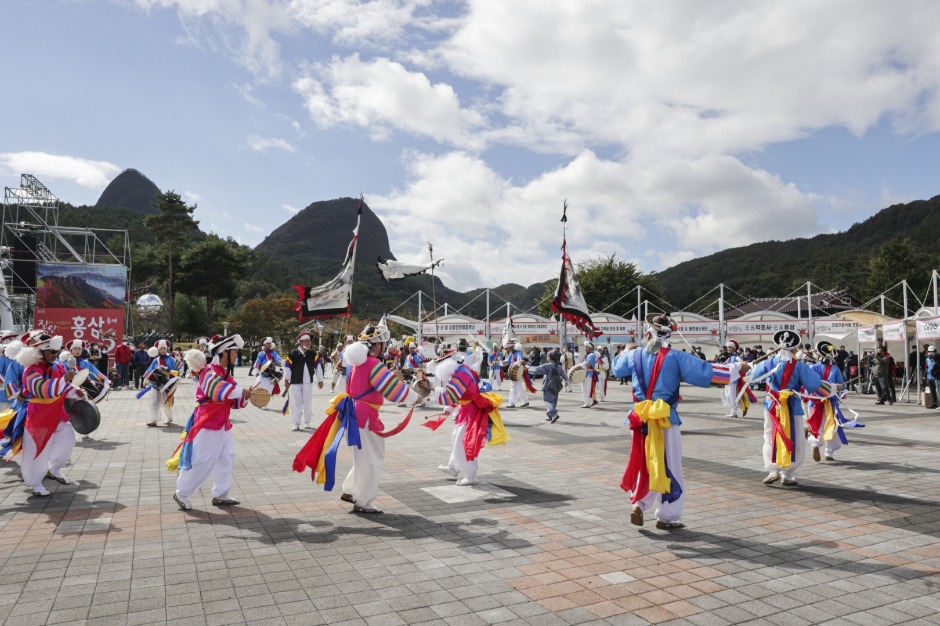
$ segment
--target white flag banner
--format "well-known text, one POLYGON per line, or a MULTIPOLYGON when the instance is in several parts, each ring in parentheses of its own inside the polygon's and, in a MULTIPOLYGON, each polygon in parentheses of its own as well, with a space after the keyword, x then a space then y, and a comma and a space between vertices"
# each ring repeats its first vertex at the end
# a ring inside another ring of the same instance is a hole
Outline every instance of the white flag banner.
POLYGON ((873 325, 874 326, 858 327, 858 341, 861 343, 873 343, 877 341, 877 327, 873 325))
MULTIPOLYGON (((594 322, 594 327, 604 335, 611 336, 625 336, 635 340, 637 333, 637 321, 627 321, 625 322, 594 322)), ((585 334, 573 324, 569 323, 566 328, 568 336, 582 336, 585 334)))
POLYGON ((422 326, 422 334, 429 336, 439 335, 442 336, 459 336, 464 337, 469 334, 476 336, 481 336, 485 334, 486 330, 486 323, 481 321, 479 322, 424 322, 422 326))
POLYGON ((808 320, 804 319, 802 320, 797 320, 764 320, 730 321, 726 322, 728 335, 772 335, 778 331, 785 330, 796 332, 801 335, 808 335, 808 320))
POLYGON ((905 338, 904 327, 904 322, 900 321, 898 322, 888 323, 882 325, 883 341, 888 342, 890 341, 895 342, 903 342, 905 338))
POLYGON ((940 316, 929 318, 916 320, 916 335, 918 340, 927 341, 931 341, 940 339, 940 316))

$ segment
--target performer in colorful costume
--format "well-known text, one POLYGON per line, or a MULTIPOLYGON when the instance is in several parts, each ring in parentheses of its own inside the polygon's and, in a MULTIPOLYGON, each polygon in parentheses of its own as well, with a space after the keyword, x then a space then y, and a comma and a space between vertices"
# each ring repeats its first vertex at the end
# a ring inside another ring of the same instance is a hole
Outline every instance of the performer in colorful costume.
POLYGON ((312 343, 310 334, 304 330, 297 338, 298 347, 291 351, 285 361, 285 377, 287 381, 286 385, 289 391, 289 414, 295 431, 299 430, 302 420, 304 428, 310 428, 312 417, 312 397, 313 381, 315 376, 319 389, 323 388, 323 364, 318 353, 311 349, 312 343))
MULTIPOLYGON (((268 391, 273 396, 278 396, 281 392, 280 385, 271 378, 264 375, 260 369, 270 362, 269 368, 275 365, 283 365, 283 361, 277 351, 273 349, 274 342, 272 337, 265 337, 262 341, 262 350, 259 352, 251 371, 249 375, 256 375, 255 387, 259 387, 268 391)), ((267 405, 261 408, 267 411, 267 405)))
POLYGON ((147 393, 151 393, 148 406, 150 419, 146 426, 155 427, 162 412, 167 426, 173 423, 173 397, 175 388, 167 392, 161 390, 147 377, 158 368, 164 371, 170 376, 170 380, 178 376, 178 364, 175 358, 169 355, 169 349, 170 345, 168 340, 162 339, 156 342, 154 346, 147 351, 152 360, 143 378, 148 385, 135 397, 140 398, 147 393))
POLYGON ((502 358, 498 346, 494 345, 491 352, 488 357, 489 379, 491 387, 501 391, 501 386, 503 378, 502 365, 502 358))
POLYGON ((33 496, 46 496, 50 494, 42 485, 43 478, 51 478, 62 484, 71 484, 70 480, 61 471, 66 465, 75 446, 75 434, 64 407, 65 398, 79 399, 85 397, 85 392, 69 384, 73 376, 57 358, 62 345, 62 337, 50 335, 42 330, 34 330, 22 339, 26 346, 21 350, 15 359, 24 367, 22 392, 27 403, 25 427, 22 444, 21 470, 24 481, 32 490, 33 496))
POLYGON ((358 341, 346 347, 344 359, 347 367, 346 392, 335 396, 326 411, 327 417, 294 459, 293 470, 301 472, 310 467, 313 479, 328 491, 333 490, 336 474, 336 457, 344 432, 348 446, 352 446, 353 466, 343 483, 342 500, 354 503, 354 512, 369 513, 382 513, 382 507, 374 501, 378 493, 385 452, 385 438, 398 433, 407 425, 412 413, 395 429, 387 432, 379 416, 379 409, 386 399, 392 402, 413 402, 421 398, 382 363, 381 356, 390 334, 386 326, 370 325, 365 328, 358 341))
MULTIPOLYGON (((587 375, 581 383, 583 403, 580 408, 590 408, 597 404, 599 375, 598 362, 598 355, 591 341, 585 341, 584 345, 585 351, 585 359, 573 368, 577 370, 585 370, 587 375)), ((603 390, 600 390, 601 396, 603 399, 603 390)))
POLYGON ((28 405, 25 400, 19 396, 22 389, 22 375, 26 369, 15 359, 25 345, 18 336, 3 348, 3 354, 9 361, 3 373, 5 381, 3 387, 6 397, 14 399, 11 408, 0 413, 0 427, 4 428, 3 437, 0 441, 0 454, 7 462, 22 450, 22 441, 28 405))
POLYGON ((235 361, 244 343, 239 334, 224 337, 214 336, 207 349, 214 360, 205 368, 205 356, 193 350, 187 352, 190 367, 198 372, 197 406, 187 424, 180 447, 167 464, 168 469, 172 469, 175 460, 180 471, 173 498, 182 510, 192 510, 189 498, 211 474, 213 478, 212 505, 234 505, 240 502, 230 496, 232 468, 236 457, 230 415, 231 410, 247 407, 250 390, 240 387, 228 373, 228 366, 235 361))
POLYGON ((795 331, 783 330, 774 334, 774 342, 780 349, 778 354, 755 365, 752 377, 754 381, 767 375, 768 391, 764 406, 764 436, 763 453, 765 468, 770 472, 763 482, 768 485, 782 479, 782 484, 788 486, 797 485, 796 477, 801 471, 805 458, 804 418, 801 388, 809 395, 825 399, 831 398, 841 385, 834 385, 824 380, 810 365, 795 358, 794 351, 800 344, 800 337, 795 331))
POLYGON ((717 386, 735 381, 741 371, 747 371, 748 365, 743 363, 723 365, 707 363, 688 353, 669 349, 669 337, 678 325, 668 316, 652 314, 646 318, 649 330, 647 347, 641 349, 634 346, 614 358, 612 371, 615 377, 631 376, 635 404, 628 418, 633 437, 629 460, 621 484, 624 490, 630 492, 633 505, 630 522, 641 527, 644 522, 644 512, 656 502, 658 507, 655 513, 658 529, 681 528, 685 488, 682 468, 681 423, 676 408, 680 400, 679 387, 682 382, 701 387, 717 386))
MULTIPOLYGON (((462 472, 465 476, 457 481, 457 486, 468 486, 478 484, 478 456, 484 446, 504 445, 510 439, 504 428, 498 408, 502 402, 502 395, 481 390, 479 372, 486 351, 479 349, 468 355, 468 343, 461 339, 455 352, 439 360, 436 369, 436 374, 444 385, 434 390, 431 397, 434 403, 446 407, 458 407, 452 438, 452 451, 448 464, 440 465, 438 469, 447 474, 456 477, 462 472)), ((435 430, 446 418, 442 416, 435 426, 432 421, 424 424, 435 430)))
MULTIPOLYGON (((426 362, 429 361, 419 352, 417 343, 411 343, 407 345, 408 352, 401 370, 410 370, 409 375, 413 376, 417 376, 426 362)), ((416 406, 421 407, 425 407, 425 401, 422 397, 416 406)), ((404 408, 407 404, 403 401, 397 405, 404 408)))
MULTIPOLYGON (((813 459, 817 462, 821 461, 820 448, 821 446, 826 461, 834 461, 833 453, 843 445, 848 443, 843 426, 856 427, 864 427, 853 420, 851 422, 843 416, 837 394, 831 398, 819 400, 811 399, 809 403, 810 413, 807 424, 810 434, 807 440, 813 449, 813 459)), ((837 386, 843 386, 845 381, 842 373, 835 363, 835 345, 826 341, 819 341, 816 348, 820 361, 810 366, 823 380, 837 386)))
MULTIPOLYGON (((753 392, 743 379, 739 378, 736 384, 726 386, 722 391, 722 404, 730 409, 729 417, 734 418, 738 417, 738 411, 739 405, 742 410, 742 416, 746 416, 751 404, 757 401, 756 397, 753 392)), ((729 339, 726 345, 729 353, 728 364, 736 363, 741 361, 738 355, 740 348, 739 343, 733 339, 729 339)))
POLYGON ((2 351, 5 346, 19 339, 20 334, 12 331, 0 331, 0 412, 10 409, 16 398, 8 395, 5 386, 5 381, 7 369, 12 361, 12 359, 6 356, 2 351))
POLYGON ((535 390, 532 385, 525 367, 528 364, 523 351, 523 345, 517 342, 513 344, 512 350, 507 357, 508 364, 519 363, 523 370, 523 378, 520 380, 510 380, 509 408, 519 407, 522 408, 529 406, 529 402, 526 393, 526 389, 534 394, 535 390))

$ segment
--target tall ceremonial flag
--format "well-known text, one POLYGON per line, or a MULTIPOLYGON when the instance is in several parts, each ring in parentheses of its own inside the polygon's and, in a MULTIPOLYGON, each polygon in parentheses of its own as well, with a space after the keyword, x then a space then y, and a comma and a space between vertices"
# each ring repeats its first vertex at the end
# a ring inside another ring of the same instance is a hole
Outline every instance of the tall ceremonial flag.
POLYGON ((329 282, 314 288, 307 287, 302 285, 293 287, 298 291, 299 299, 294 309, 300 312, 300 322, 315 318, 339 316, 349 316, 352 305, 351 296, 357 243, 362 212, 363 199, 361 195, 357 218, 357 222, 342 268, 337 276, 329 282))
POLYGON ((588 336, 594 338, 602 334, 594 325, 590 317, 583 292, 577 280, 573 266, 566 249, 567 201, 565 201, 561 220, 563 224, 562 267, 556 290, 551 303, 551 310, 560 314, 564 320, 569 321, 588 336))
POLYGON ((513 334, 511 312, 507 312, 507 318, 503 328, 501 340, 501 347, 505 348, 512 345, 511 341, 513 334))

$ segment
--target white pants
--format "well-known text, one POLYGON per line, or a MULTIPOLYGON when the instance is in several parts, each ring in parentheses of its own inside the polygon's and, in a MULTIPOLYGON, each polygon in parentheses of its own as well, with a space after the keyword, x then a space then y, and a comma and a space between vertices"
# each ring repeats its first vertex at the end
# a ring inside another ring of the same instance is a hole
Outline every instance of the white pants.
POLYGON ((149 415, 151 424, 157 424, 161 411, 167 424, 173 423, 173 413, 172 408, 166 403, 167 397, 165 393, 153 388, 148 393, 150 397, 149 402, 149 415))
POLYGON ((334 371, 332 377, 332 385, 335 389, 338 381, 343 380, 341 387, 345 388, 345 375, 341 374, 340 368, 338 367, 334 367, 334 371))
POLYGON ((231 487, 232 471, 235 459, 234 439, 231 430, 209 430, 203 429, 198 432, 193 442, 192 457, 192 469, 180 471, 177 483, 177 490, 181 498, 187 500, 211 474, 213 478, 212 497, 217 498, 227 498, 231 487))
POLYGON ((353 466, 343 483, 343 493, 351 495, 355 503, 362 508, 369 508, 378 493, 385 452, 385 439, 372 432, 367 428, 359 428, 362 449, 351 446, 353 458, 353 466))
POLYGON ((28 429, 24 429, 22 449, 20 458, 22 476, 25 483, 35 491, 42 491, 42 481, 48 472, 57 477, 63 477, 61 470, 67 463, 75 446, 75 434, 70 422, 60 422, 41 453, 36 457, 37 446, 28 429))
POLYGON ((804 434, 805 416, 791 414, 790 418, 794 425, 793 431, 795 435, 794 440, 794 448, 791 458, 791 465, 787 468, 782 468, 772 462, 773 454, 773 421, 777 420, 765 407, 764 414, 764 431, 763 456, 766 470, 772 472, 779 472, 784 479, 794 479, 800 472, 805 460, 805 449, 806 439, 804 434))
MULTIPOLYGON (((820 438, 817 438, 810 434, 807 441, 813 448, 821 448, 825 457, 830 458, 832 457, 834 452, 838 450, 842 447, 842 443, 837 432, 835 433, 832 439, 828 441, 823 441, 820 439, 823 435, 820 431, 820 438)), ((819 430, 824 431, 825 424, 823 424, 819 430)))
POLYGON ((587 376, 581 384, 583 404, 592 405, 594 401, 594 399, 591 394, 592 374, 590 371, 587 376))
POLYGON ((312 396, 314 383, 308 383, 306 384, 292 384, 289 389, 289 416, 293 425, 300 427, 302 417, 304 425, 310 426, 312 418, 312 396))
POLYGON ((518 381, 511 381, 510 383, 509 406, 515 405, 518 406, 528 403, 527 396, 525 392, 525 380, 520 380, 518 381))
POLYGON ((680 426, 673 425, 669 428, 663 430, 665 447, 666 463, 673 480, 677 481, 683 492, 676 501, 669 503, 662 503, 662 493, 650 491, 648 495, 634 504, 644 512, 654 504, 658 504, 654 515, 656 519, 665 523, 680 522, 684 506, 685 487, 682 466, 682 447, 680 426))
POLYGON ((490 383, 493 389, 501 390, 501 386, 502 382, 500 374, 500 369, 497 367, 490 367, 490 383))
POLYGON ((736 402, 737 396, 737 385, 735 382, 724 387, 722 391, 722 403, 729 408, 729 417, 737 417, 739 403, 736 402))
POLYGON ((468 425, 466 424, 455 425, 452 436, 452 453, 448 462, 448 467, 452 470, 462 473, 471 481, 477 481, 478 460, 468 461, 467 459, 463 441, 468 425))
POLYGON ((596 389, 596 393, 600 402, 605 402, 605 386, 607 378, 606 371, 602 370, 598 372, 598 379, 596 389))

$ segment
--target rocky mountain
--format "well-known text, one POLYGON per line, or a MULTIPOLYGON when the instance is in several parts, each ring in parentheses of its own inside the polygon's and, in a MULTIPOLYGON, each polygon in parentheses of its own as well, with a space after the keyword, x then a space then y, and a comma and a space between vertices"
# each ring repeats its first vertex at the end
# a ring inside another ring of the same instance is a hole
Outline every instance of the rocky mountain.
POLYGON ((74 275, 69 277, 49 276, 40 276, 38 282, 36 306, 40 308, 80 308, 103 309, 124 309, 124 302, 108 293, 90 284, 83 279, 74 275))
MULTIPOLYGON (((272 232, 255 250, 283 260, 289 263, 313 256, 321 258, 343 260, 356 223, 356 215, 359 205, 359 199, 346 197, 332 200, 315 202, 306 207, 272 232)), ((387 231, 378 216, 364 203, 360 226, 357 259, 357 263, 375 263, 378 257, 395 259, 390 249, 387 231)))
POLYGON ((151 203, 154 199, 155 194, 160 193, 160 189, 148 178, 135 169, 126 169, 109 183, 97 201, 95 207, 123 207, 135 210, 145 214, 155 214, 156 212, 151 203))

